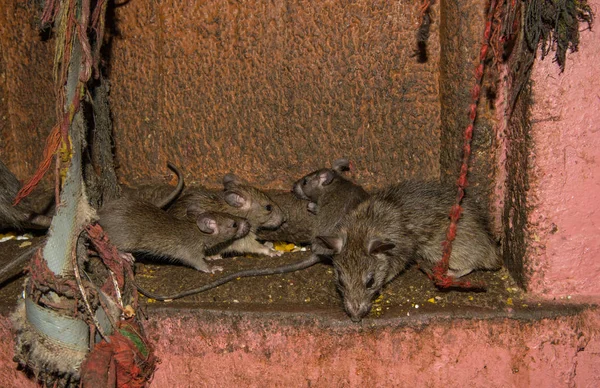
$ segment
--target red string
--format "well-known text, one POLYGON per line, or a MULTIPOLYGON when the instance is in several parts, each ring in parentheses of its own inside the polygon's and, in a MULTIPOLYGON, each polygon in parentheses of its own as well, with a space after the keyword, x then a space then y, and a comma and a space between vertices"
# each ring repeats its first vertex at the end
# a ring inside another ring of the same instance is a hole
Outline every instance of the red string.
POLYGON ((423 2, 419 8, 419 17, 422 21, 426 11, 427 13, 431 5, 431 0, 423 0, 423 2))
POLYGON ((66 142, 68 148, 70 151, 70 142, 68 138, 68 128, 75 114, 79 108, 80 102, 80 97, 78 93, 75 93, 72 104, 63 117, 62 122, 58 124, 53 128, 46 141, 43 158, 36 172, 33 176, 21 189, 17 194, 13 202, 13 206, 17 205, 20 201, 32 192, 49 169, 52 161, 52 157, 55 155, 59 148, 61 143, 61 139, 66 142))
POLYGON ((452 250, 452 243, 456 237, 457 225, 459 219, 462 212, 462 208, 460 204, 464 195, 464 189, 468 184, 467 177, 469 161, 471 153, 471 143, 476 113, 481 91, 481 87, 484 70, 484 62, 487 55, 490 40, 492 23, 493 16, 496 5, 496 0, 492 0, 489 9, 484 34, 484 40, 480 51, 479 62, 475 69, 476 84, 474 86, 471 93, 472 100, 469 111, 469 123, 466 128, 464 133, 463 154, 462 163, 459 177, 457 180, 457 190, 456 201, 449 214, 451 221, 446 233, 446 241, 442 243, 443 249, 443 254, 442 258, 434 267, 432 276, 436 285, 441 288, 455 287, 464 288, 483 288, 483 284, 473 284, 469 281, 458 281, 448 275, 449 261, 452 250))
POLYGON ((34 175, 21 189, 17 194, 13 202, 13 206, 17 205, 21 200, 31 193, 49 169, 52 161, 52 158, 60 146, 61 136, 60 125, 56 125, 52 130, 46 141, 43 159, 34 175))

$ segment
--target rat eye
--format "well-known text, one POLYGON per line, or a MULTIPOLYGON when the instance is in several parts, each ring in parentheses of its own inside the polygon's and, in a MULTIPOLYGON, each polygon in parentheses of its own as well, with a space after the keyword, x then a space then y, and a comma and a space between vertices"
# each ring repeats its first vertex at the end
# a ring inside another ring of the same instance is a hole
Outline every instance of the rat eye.
POLYGON ((234 221, 232 226, 233 228, 237 228, 238 226, 237 222, 234 221))
POLYGON ((272 210, 272 206, 271 204, 267 204, 265 207, 265 208, 267 212, 271 212, 272 210))
POLYGON ((374 279, 372 274, 371 274, 365 284, 366 288, 371 289, 373 287, 374 283, 374 279))
POLYGON ((305 178, 303 178, 302 184, 305 185, 307 184, 307 179, 305 178))

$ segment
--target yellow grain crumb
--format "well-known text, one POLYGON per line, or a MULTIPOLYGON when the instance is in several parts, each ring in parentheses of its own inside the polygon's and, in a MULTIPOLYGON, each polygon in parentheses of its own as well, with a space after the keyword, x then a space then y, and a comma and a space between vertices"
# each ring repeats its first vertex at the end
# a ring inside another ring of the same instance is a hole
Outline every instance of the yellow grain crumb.
POLYGON ((280 242, 276 242, 273 244, 273 248, 278 251, 286 252, 290 252, 296 248, 296 245, 292 243, 280 242))
MULTIPOLYGON (((131 305, 124 306, 123 313, 126 318, 130 318, 136 315, 135 312, 135 311, 131 305)), ((151 300, 155 302, 155 300, 153 299, 151 300)))
POLYGON ((11 232, 12 233, 0 234, 0 242, 3 242, 11 240, 16 238, 16 234, 11 232))
POLYGON ((507 298, 506 304, 512 306, 513 304, 513 299, 509 297, 510 298, 507 298))
POLYGON ((32 242, 30 241, 26 241, 22 243, 18 246, 21 248, 22 248, 32 245, 32 242))
POLYGON ((427 300, 430 304, 431 303, 435 304, 436 302, 435 298, 431 298, 427 300))

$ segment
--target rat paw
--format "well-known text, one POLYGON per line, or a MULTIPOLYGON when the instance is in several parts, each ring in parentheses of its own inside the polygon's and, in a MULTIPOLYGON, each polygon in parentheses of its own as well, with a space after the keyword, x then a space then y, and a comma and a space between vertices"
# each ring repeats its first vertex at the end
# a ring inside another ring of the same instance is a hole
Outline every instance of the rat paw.
POLYGON ((222 260, 224 258, 219 254, 214 255, 205 257, 205 260, 210 261, 222 260))
POLYGON ((283 255, 285 253, 282 251, 280 251, 272 249, 265 253, 270 257, 279 257, 283 255))
POLYGON ((448 269, 447 274, 448 276, 456 278, 459 278, 466 275, 470 273, 474 269, 468 269, 458 270, 448 269))
POLYGON ((223 271, 223 267, 219 266, 212 266, 205 272, 209 273, 214 274, 214 273, 223 271))
POLYGON ((191 266, 198 271, 206 273, 210 273, 213 274, 217 272, 223 271, 223 267, 210 265, 204 261, 201 263, 196 263, 191 266))

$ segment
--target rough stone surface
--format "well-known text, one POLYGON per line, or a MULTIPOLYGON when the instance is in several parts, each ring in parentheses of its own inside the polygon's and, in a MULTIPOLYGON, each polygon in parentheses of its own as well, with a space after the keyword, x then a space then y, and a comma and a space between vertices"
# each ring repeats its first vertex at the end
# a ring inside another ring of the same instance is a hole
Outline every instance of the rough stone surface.
MULTIPOLYGON (((463 152, 464 133, 469 121, 469 107, 472 102, 471 92, 475 84, 475 68, 479 63, 479 55, 483 41, 486 7, 480 2, 441 1, 440 48, 441 46, 439 75, 440 79, 441 128, 440 171, 442 181, 455 183, 459 175, 463 152)), ((473 133, 472 151, 469 169, 467 195, 472 195, 486 202, 492 192, 495 167, 494 124, 496 120, 493 106, 487 98, 486 87, 484 86, 473 133)))
MULTIPOLYGON (((525 287, 527 278, 524 272, 528 240, 527 230, 528 216, 529 165, 530 161, 529 155, 531 144, 530 127, 531 89, 528 84, 531 69, 535 56, 528 46, 523 35, 516 35, 513 39, 512 49, 504 55, 510 54, 505 62, 497 63, 498 79, 496 90, 495 112, 497 117, 495 145, 496 149, 495 179, 492 205, 496 234, 501 236, 504 262, 512 276, 521 287, 525 287)), ((523 3, 516 3, 516 14, 520 26, 524 20, 523 3)))
MULTIPOLYGON (((598 284, 600 277, 600 168, 600 79, 597 73, 600 60, 600 29, 581 32, 580 51, 567 56, 566 70, 561 75, 557 65, 548 59, 535 62, 533 72, 532 139, 530 191, 527 198, 533 209, 529 215, 529 249, 526 256, 529 288, 533 293, 551 297, 569 295, 600 295, 598 284)), ((589 1, 592 8, 600 9, 600 0, 589 1)))
MULTIPOLYGON (((594 387, 600 385, 600 377, 598 373, 600 316, 597 310, 585 311, 574 315, 530 321, 502 318, 487 320, 421 316, 408 325, 396 321, 374 326, 367 323, 360 325, 309 312, 298 312, 274 315, 267 312, 188 311, 153 311, 151 319, 146 322, 147 334, 156 346, 156 353, 162 359, 150 387, 233 387, 238 386, 341 387, 370 386, 379 387, 402 386, 489 387, 525 387, 532 386, 555 387, 594 387)), ((6 340, 0 348, 0 379, 14 387, 35 387, 24 375, 15 371, 15 364, 11 362, 12 343, 7 318, 0 315, 0 332, 6 340)))
POLYGON ((0 9, 0 156, 7 166, 21 179, 29 177, 35 170, 40 162, 46 136, 56 121, 52 74, 54 50, 54 42, 50 40, 44 41, 39 32, 39 21, 34 2, 4 1, 0 9))
POLYGON ((502 215, 502 245, 505 264, 512 276, 521 287, 525 287, 527 279, 524 268, 524 263, 527 259, 528 229, 527 191, 529 187, 529 178, 528 169, 530 144, 530 133, 529 112, 531 99, 530 90, 526 89, 522 93, 513 110, 502 139, 505 147, 505 158, 501 167, 507 173, 502 175, 504 179, 501 185, 502 196, 498 205, 498 210, 502 215))
POLYGON ((196 180, 213 187, 226 172, 234 171, 255 184, 271 188, 287 188, 291 182, 318 166, 329 165, 333 159, 346 155, 354 160, 361 180, 369 186, 409 176, 438 178, 439 174, 440 118, 437 69, 439 60, 438 18, 434 20, 429 47, 429 61, 421 65, 414 56, 418 3, 358 1, 350 3, 297 1, 278 3, 258 1, 246 2, 208 1, 129 2, 115 11, 119 34, 112 46, 110 77, 113 86, 111 94, 116 144, 121 176, 127 183, 157 176, 168 159, 183 167, 196 180))

